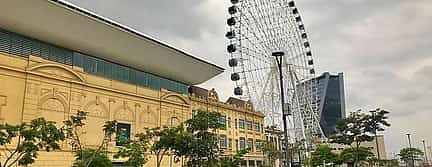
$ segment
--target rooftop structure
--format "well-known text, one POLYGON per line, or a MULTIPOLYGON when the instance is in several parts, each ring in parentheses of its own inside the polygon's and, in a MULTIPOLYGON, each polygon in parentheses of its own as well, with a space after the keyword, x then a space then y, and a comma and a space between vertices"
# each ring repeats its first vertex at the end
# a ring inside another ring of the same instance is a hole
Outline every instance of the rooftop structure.
POLYGON ((0 27, 4 29, 46 42, 55 44, 61 47, 70 49, 112 62, 120 64, 143 71, 188 85, 193 85, 201 83, 223 72, 223 68, 195 57, 185 52, 154 39, 130 28, 64 1, 56 0, 4 0, 0 6, 0 27))

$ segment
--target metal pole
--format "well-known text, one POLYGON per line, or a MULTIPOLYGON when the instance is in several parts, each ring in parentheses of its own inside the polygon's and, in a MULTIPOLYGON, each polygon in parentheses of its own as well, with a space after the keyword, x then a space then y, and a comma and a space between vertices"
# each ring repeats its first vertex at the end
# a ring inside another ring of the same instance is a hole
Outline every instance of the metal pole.
POLYGON ((427 152, 425 141, 426 140, 422 140, 422 141, 424 148, 425 160, 426 166, 429 166, 429 164, 427 152))
POLYGON ((284 136, 285 155, 285 161, 284 166, 286 167, 290 167, 289 159, 288 144, 288 134, 287 119, 288 113, 286 113, 285 108, 284 101, 285 103, 284 96, 283 80, 282 65, 282 55, 278 56, 276 56, 276 59, 279 71, 279 76, 281 92, 281 105, 283 118, 284 136))
MULTIPOLYGON (((412 150, 411 139, 411 134, 407 133, 409 134, 406 134, 408 138, 409 145, 410 151, 412 150)), ((412 166, 415 167, 414 160, 414 156, 412 155, 411 154, 412 166)))

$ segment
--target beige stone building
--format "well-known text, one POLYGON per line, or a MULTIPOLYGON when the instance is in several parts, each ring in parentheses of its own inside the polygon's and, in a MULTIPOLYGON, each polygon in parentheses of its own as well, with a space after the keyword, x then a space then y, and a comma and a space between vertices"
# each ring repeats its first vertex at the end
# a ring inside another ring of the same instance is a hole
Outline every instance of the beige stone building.
MULTIPOLYGON (((387 153, 385 147, 384 135, 378 135, 377 137, 377 141, 375 138, 374 140, 369 142, 365 142, 361 143, 361 147, 364 147, 369 148, 376 158, 378 158, 378 151, 379 149, 379 153, 380 159, 385 160, 387 159, 387 153), (378 150, 377 148, 378 145, 378 150)), ((349 147, 349 146, 337 144, 332 144, 334 143, 328 145, 336 152, 339 153, 344 149, 349 147)))
MULTIPOLYGON (((223 68, 194 57, 184 52, 109 20, 74 5, 54 0, 4 0, 0 6, 0 123, 18 124, 40 117, 55 121, 60 126, 63 121, 79 110, 89 112, 82 138, 86 146, 95 147, 102 141, 102 126, 106 120, 117 120, 122 129, 125 129, 127 137, 131 137, 147 128, 167 126, 174 126, 192 117, 193 111, 198 109, 221 112, 224 117, 220 120, 226 124, 227 129, 218 131, 220 147, 224 149, 226 154, 231 154, 240 149, 251 147, 253 151, 246 156, 242 166, 256 166, 262 162, 261 143, 265 138, 263 127, 265 115, 254 110, 251 103, 232 98, 225 102, 220 101, 215 90, 208 90, 192 86, 201 83, 223 72, 223 68)), ((65 142, 61 150, 47 153, 41 152, 38 160, 33 166, 70 166, 74 160, 70 149, 65 142)), ((181 162, 176 164, 169 155, 163 162, 163 166, 181 166, 181 162)), ((110 152, 115 152, 117 147, 115 141, 109 144, 110 152)), ((146 166, 155 166, 155 160, 151 155, 146 166)))

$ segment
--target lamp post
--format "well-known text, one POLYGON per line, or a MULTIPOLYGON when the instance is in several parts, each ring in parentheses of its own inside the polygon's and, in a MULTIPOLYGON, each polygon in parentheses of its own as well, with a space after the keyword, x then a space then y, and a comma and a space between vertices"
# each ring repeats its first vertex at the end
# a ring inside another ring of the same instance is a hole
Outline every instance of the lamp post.
POLYGON ((424 147, 425 161, 426 166, 429 166, 429 164, 427 152, 425 141, 426 140, 422 140, 423 145, 424 147))
POLYGON ((277 66, 278 64, 279 76, 280 86, 281 102, 281 106, 283 118, 284 136, 285 155, 285 159, 284 164, 285 167, 290 167, 289 159, 288 146, 289 146, 288 141, 288 135, 287 118, 288 114, 285 109, 284 90, 283 86, 282 63, 283 57, 285 53, 283 52, 273 52, 272 55, 273 56, 276 58, 277 66))
POLYGON ((369 112, 373 113, 372 114, 372 118, 374 123, 373 125, 374 131, 374 135, 376 144, 377 158, 378 162, 378 166, 381 166, 380 157, 380 152, 378 143, 377 130, 377 123, 375 119, 376 115, 377 110, 376 112, 376 110, 373 110, 369 112))
MULTIPOLYGON (((407 135, 409 145, 410 153, 412 151, 411 138, 411 134, 409 133, 405 134, 407 135)), ((414 160, 414 156, 412 155, 411 154, 412 166, 415 167, 414 160)))

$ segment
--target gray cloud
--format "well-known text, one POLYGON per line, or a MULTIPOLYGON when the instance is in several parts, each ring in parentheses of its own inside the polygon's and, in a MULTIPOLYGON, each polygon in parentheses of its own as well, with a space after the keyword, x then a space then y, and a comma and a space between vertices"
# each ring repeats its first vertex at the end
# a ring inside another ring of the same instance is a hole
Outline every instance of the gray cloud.
MULTIPOLYGON (((432 143, 432 135, 429 129, 432 124, 429 119, 432 117, 430 97, 432 97, 432 55, 432 21, 432 1, 428 0, 303 0, 296 1, 306 25, 311 42, 318 71, 345 72, 347 111, 353 111, 359 108, 366 110, 380 107, 392 111, 391 119, 392 125, 386 133, 387 153, 393 152, 406 145, 404 133, 409 132, 414 134, 414 143, 419 144, 419 140, 424 139, 432 143)), ((228 1, 212 0, 144 0, 68 0, 137 29, 145 33, 172 44, 187 51, 226 67, 227 56, 224 47, 227 41, 223 36, 227 28, 225 24, 228 1)), ((202 85, 209 87, 216 87, 223 99, 232 95, 233 84, 229 80, 229 68, 227 72, 202 85)))

